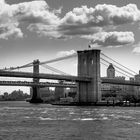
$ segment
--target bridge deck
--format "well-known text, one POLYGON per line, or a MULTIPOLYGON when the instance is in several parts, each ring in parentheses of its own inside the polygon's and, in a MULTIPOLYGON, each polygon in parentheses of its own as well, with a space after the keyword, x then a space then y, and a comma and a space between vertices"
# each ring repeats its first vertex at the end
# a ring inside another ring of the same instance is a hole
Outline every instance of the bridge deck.
MULTIPOLYGON (((79 82, 77 81, 86 82, 90 82, 91 80, 91 78, 87 76, 83 77, 75 76, 64 75, 50 74, 41 73, 39 74, 35 74, 28 72, 18 72, 4 71, 0 71, 0 76, 3 77, 16 77, 27 78, 31 78, 48 79, 59 80, 74 81, 79 82)), ((132 81, 125 80, 121 80, 106 78, 102 77, 101 79, 101 83, 116 84, 121 85, 125 85, 140 86, 140 82, 132 81)), ((35 83, 30 83, 26 84, 24 83, 20 84, 20 83, 16 83, 10 84, 10 80, 7 84, 6 83, 2 83, 0 80, 0 85, 14 85, 14 84, 17 85, 19 84, 20 86, 24 85, 22 86, 33 86, 33 85, 35 86, 35 83)), ((48 85, 46 84, 45 86, 50 86, 50 84, 48 85)), ((52 85, 53 87, 58 86, 56 85, 53 86, 53 84, 52 85)), ((37 86, 41 86, 41 82, 40 85, 36 85, 37 86)))
POLYGON ((140 86, 140 82, 133 81, 125 80, 120 80, 107 78, 101 78, 101 83, 115 84, 120 85, 127 85, 136 86, 140 86))
POLYGON ((46 82, 41 82, 37 83, 24 81, 0 81, 0 86, 27 86, 34 87, 32 86, 43 87, 63 87, 68 88, 66 87, 73 88, 77 88, 77 85, 76 84, 72 84, 60 83, 62 84, 58 83, 54 83, 46 82))
POLYGON ((86 76, 84 77, 73 76, 65 75, 49 74, 42 73, 36 74, 28 72, 18 72, 4 71, 0 71, 0 76, 9 77, 17 77, 28 78, 32 78, 47 79, 62 80, 73 81, 77 81, 90 82, 91 80, 91 78, 86 76))

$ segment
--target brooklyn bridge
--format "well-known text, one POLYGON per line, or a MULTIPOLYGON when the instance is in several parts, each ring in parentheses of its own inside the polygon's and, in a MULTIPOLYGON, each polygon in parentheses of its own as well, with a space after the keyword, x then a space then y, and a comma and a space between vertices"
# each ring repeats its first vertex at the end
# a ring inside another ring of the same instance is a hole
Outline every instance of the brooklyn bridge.
POLYGON ((125 76, 133 76, 137 74, 137 73, 122 65, 117 62, 111 58, 104 54, 99 50, 95 49, 87 49, 89 50, 76 51, 78 52, 67 56, 55 58, 56 59, 49 60, 42 62, 38 60, 34 60, 34 61, 25 65, 20 66, 1 69, 0 70, 0 77, 8 77, 29 78, 33 78, 32 82, 26 81, 2 81, 1 79, 0 84, 2 86, 27 86, 31 87, 33 92, 32 97, 30 102, 33 103, 37 103, 42 102, 41 96, 39 90, 40 88, 47 87, 53 87, 72 88, 76 88, 77 90, 77 103, 85 103, 83 104, 90 103, 97 103, 101 101, 101 84, 107 83, 110 84, 125 85, 136 86, 140 86, 140 82, 138 81, 126 80, 120 80, 112 78, 105 77, 101 77, 101 64, 107 66, 109 66, 106 64, 110 64, 110 60, 120 65, 120 67, 115 65, 117 68, 118 73, 122 74, 125 76), (66 73, 62 71, 48 65, 50 63, 52 63, 72 58, 77 56, 78 60, 77 71, 77 76, 73 76, 66 73), (40 66, 45 66, 45 68, 49 69, 57 73, 57 74, 40 73, 39 70, 40 66), (27 67, 33 67, 33 72, 21 72, 17 71, 17 70, 25 68, 29 68, 27 67), (60 80, 65 81, 61 83, 57 82, 40 82, 41 79, 54 80, 60 80))

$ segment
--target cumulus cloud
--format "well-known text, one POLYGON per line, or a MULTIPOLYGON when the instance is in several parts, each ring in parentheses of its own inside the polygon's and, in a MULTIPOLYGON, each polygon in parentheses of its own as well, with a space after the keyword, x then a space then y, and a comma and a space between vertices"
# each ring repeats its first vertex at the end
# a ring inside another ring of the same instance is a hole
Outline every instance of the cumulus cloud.
POLYGON ((134 38, 134 34, 131 32, 119 32, 113 31, 115 32, 101 32, 93 35, 83 36, 83 38, 87 38, 87 39, 91 40, 91 44, 94 44, 96 46, 102 46, 106 47, 111 46, 120 46, 128 44, 132 44, 135 40, 134 38))
POLYGON ((61 38, 77 36, 81 37, 83 35, 88 35, 95 34, 95 33, 103 31, 104 27, 108 27, 111 26, 112 28, 117 26, 129 23, 134 23, 140 21, 140 12, 136 5, 134 4, 129 4, 125 6, 121 7, 118 7, 114 5, 110 5, 105 4, 101 5, 97 5, 94 9, 93 7, 89 8, 87 6, 83 6, 79 8, 75 8, 71 11, 67 13, 66 14, 62 19, 58 18, 57 23, 59 24, 53 24, 53 29, 51 24, 49 31, 48 30, 48 25, 40 24, 39 26, 37 25, 32 26, 28 28, 30 31, 35 31, 40 34, 48 36, 48 32, 49 34, 50 36, 51 32, 53 37, 61 38))
POLYGON ((17 38, 17 37, 19 38, 23 37, 23 34, 20 28, 18 27, 19 25, 18 21, 12 16, 12 13, 10 5, 7 4, 7 2, 6 4, 4 0, 1 0, 0 3, 0 38, 3 39, 8 39, 8 38, 13 36, 17 38))
POLYGON ((35 32, 40 36, 45 36, 51 38, 60 38, 63 36, 57 31, 57 27, 54 25, 45 25, 41 23, 37 23, 39 24, 31 24, 26 28, 30 31, 35 32))
POLYGON ((20 29, 21 28, 17 28, 16 24, 9 24, 11 25, 7 24, 1 24, 0 27, 0 38, 3 39, 8 39, 10 37, 14 36, 15 38, 19 37, 17 38, 22 38, 23 36, 23 34, 20 29))
MULTIPOLYGON (((140 12, 136 5, 134 4, 129 4, 125 6, 121 7, 118 7, 114 5, 110 5, 105 4, 101 5, 97 5, 94 9, 93 7, 89 8, 87 6, 83 6, 79 8, 75 8, 71 11, 67 13, 66 14, 61 20, 61 24, 59 26, 60 30, 66 35, 77 34, 77 29, 82 32, 83 30, 87 29, 87 34, 90 34, 95 31, 96 27, 101 28, 105 27, 106 26, 115 26, 130 23, 134 23, 140 21, 140 12), (91 32, 88 32, 89 31, 91 32)), ((86 34, 85 31, 84 33, 86 34)))
POLYGON ((105 20, 102 20, 102 24, 101 25, 109 24, 110 25, 119 25, 128 23, 132 23, 136 22, 140 20, 140 12, 136 5, 134 4, 129 4, 125 6, 121 7, 118 7, 114 5, 110 5, 104 4, 102 5, 97 5, 95 8, 95 15, 99 15, 105 20))
POLYGON ((43 0, 37 1, 25 2, 17 4, 10 5, 8 4, 3 0, 1 0, 0 3, 0 26, 1 32, 0 37, 7 39, 9 37, 13 35, 16 37, 20 37, 24 35, 19 27, 19 25, 22 23, 26 24, 25 23, 29 26, 32 24, 40 24, 40 23, 45 25, 56 26, 58 23, 59 19, 57 15, 54 14, 58 14, 61 10, 55 11, 50 11, 49 7, 45 1, 43 0), (5 23, 6 25, 6 26, 4 25, 5 23), (3 32, 4 31, 6 32, 3 32))
POLYGON ((135 54, 140 54, 140 42, 136 43, 138 44, 133 45, 134 48, 132 52, 135 54))
POLYGON ((116 27, 119 25, 130 23, 134 23, 140 21, 140 12, 135 4, 129 4, 122 7, 118 7, 114 5, 101 4, 94 7, 87 8, 87 6, 83 6, 75 8, 67 13, 62 17, 60 16, 62 8, 58 9, 51 9, 45 0, 37 0, 15 4, 9 5, 4 0, 0 0, 0 38, 6 39, 12 36, 18 37, 22 37, 23 35, 20 25, 25 25, 29 31, 37 33, 40 36, 44 36, 52 38, 56 38, 61 39, 78 36, 79 37, 83 37, 88 39, 92 39, 92 41, 101 45, 105 44, 106 45, 113 45, 114 42, 116 46, 117 45, 122 45, 130 43, 134 41, 134 37, 133 33, 128 32, 114 33, 105 33, 106 27, 116 27), (98 39, 100 35, 105 35, 105 37, 100 37, 103 39, 98 39))
POLYGON ((26 22, 30 24, 35 23, 43 23, 49 25, 58 24, 59 20, 58 16, 54 14, 57 12, 53 11, 50 11, 48 4, 44 1, 43 0, 41 1, 35 1, 27 2, 11 5, 12 12, 13 16, 14 17, 20 22, 26 22))
POLYGON ((61 51, 57 53, 57 56, 61 57, 66 56, 73 55, 71 54, 76 54, 76 51, 75 50, 71 50, 69 51, 61 51))
POLYGON ((140 54, 140 47, 137 47, 133 49, 133 53, 138 54, 140 54))

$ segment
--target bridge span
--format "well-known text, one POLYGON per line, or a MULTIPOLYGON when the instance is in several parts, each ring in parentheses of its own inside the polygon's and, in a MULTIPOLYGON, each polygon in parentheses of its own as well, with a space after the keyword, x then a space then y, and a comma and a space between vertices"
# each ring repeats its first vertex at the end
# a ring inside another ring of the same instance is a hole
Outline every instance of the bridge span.
POLYGON ((60 80, 72 81, 79 82, 79 81, 84 82, 89 82, 91 81, 91 77, 87 76, 77 76, 79 77, 75 76, 65 75, 51 74, 39 73, 23 72, 19 72, 15 71, 17 72, 10 71, 6 71, 0 70, 0 76, 3 77, 15 77, 28 78, 32 78, 45 79, 60 80))
POLYGON ((3 86, 22 86, 37 87, 41 88, 46 87, 56 87, 71 88, 77 88, 77 85, 75 84, 59 83, 55 83, 47 82, 41 82, 37 83, 33 82, 21 81, 0 81, 0 85, 3 86))
MULTIPOLYGON (((64 83, 60 83, 44 82, 39 82, 39 83, 24 81, 0 81, 0 85, 3 86, 26 86, 33 87, 33 86, 41 88, 46 87, 57 87, 72 88, 77 88, 77 84, 72 84, 68 83, 70 84, 64 83)), ((104 84, 104 83, 109 84, 125 85, 136 86, 140 86, 140 82, 133 81, 127 80, 123 80, 123 81, 115 79, 105 78, 102 77, 101 79, 101 83, 104 84)))
POLYGON ((125 85, 136 86, 140 86, 140 82, 133 81, 127 80, 120 80, 108 78, 101 78, 101 83, 115 84, 120 85, 125 85))
POLYGON ((140 86, 140 82, 132 81, 121 80, 106 78, 100 76, 100 50, 93 49, 91 50, 77 51, 78 57, 78 76, 64 75, 53 74, 39 73, 39 67, 40 63, 38 59, 33 62, 33 73, 29 72, 17 72, 2 70, 0 70, 0 77, 16 77, 29 78, 33 78, 33 82, 13 82, 9 81, 5 82, 4 81, 0 81, 0 85, 9 85, 14 86, 12 85, 19 86, 31 86, 33 90, 33 95, 31 101, 33 103, 43 102, 42 101, 39 91, 39 88, 42 87, 68 87, 77 88, 77 103, 90 104, 99 102, 101 99, 101 84, 105 83, 112 84, 125 85, 140 86), (76 84, 48 83, 39 82, 40 79, 65 80, 66 81, 76 82, 76 84))

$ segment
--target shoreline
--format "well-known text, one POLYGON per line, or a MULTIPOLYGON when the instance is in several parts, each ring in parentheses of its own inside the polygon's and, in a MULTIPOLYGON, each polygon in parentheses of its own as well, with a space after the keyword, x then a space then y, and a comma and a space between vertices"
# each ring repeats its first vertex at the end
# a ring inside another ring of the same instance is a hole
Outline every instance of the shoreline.
POLYGON ((105 102, 91 103, 81 103, 73 102, 69 103, 55 102, 45 102, 45 101, 41 103, 39 101, 38 103, 36 102, 32 103, 28 101, 24 100, 0 100, 0 102, 8 102, 6 101, 11 102, 18 102, 22 101, 23 102, 24 101, 31 104, 47 104, 61 106, 109 106, 107 107, 111 106, 116 107, 114 106, 123 107, 140 107, 140 103, 130 103, 116 102, 118 103, 110 102, 105 102))

